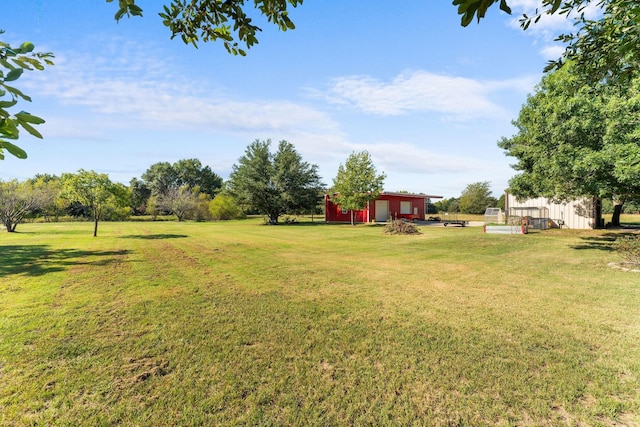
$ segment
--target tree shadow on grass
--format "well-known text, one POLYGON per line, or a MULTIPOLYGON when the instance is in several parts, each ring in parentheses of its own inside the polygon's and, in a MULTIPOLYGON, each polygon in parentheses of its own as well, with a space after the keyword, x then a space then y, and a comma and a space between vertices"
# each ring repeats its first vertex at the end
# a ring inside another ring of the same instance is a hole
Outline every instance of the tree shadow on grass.
POLYGON ((51 250, 48 245, 33 245, 25 246, 11 245, 9 246, 0 246, 0 250, 2 262, 0 266, 0 277, 11 275, 41 276, 54 272, 62 271, 74 265, 106 265, 118 262, 117 256, 127 255, 130 251, 126 250, 104 251, 92 251, 72 249, 61 249, 51 250), (86 261, 87 257, 100 257, 97 261, 86 261))
POLYGON ((119 238, 132 239, 138 239, 157 240, 179 238, 187 238, 187 235, 179 234, 149 234, 147 235, 130 235, 122 236, 119 238))
POLYGON ((619 232, 621 233, 606 233, 596 237, 582 237, 581 240, 585 243, 576 245, 572 245, 571 248, 578 250, 593 249, 611 252, 615 250, 614 244, 616 239, 627 236, 636 235, 634 233, 619 232))

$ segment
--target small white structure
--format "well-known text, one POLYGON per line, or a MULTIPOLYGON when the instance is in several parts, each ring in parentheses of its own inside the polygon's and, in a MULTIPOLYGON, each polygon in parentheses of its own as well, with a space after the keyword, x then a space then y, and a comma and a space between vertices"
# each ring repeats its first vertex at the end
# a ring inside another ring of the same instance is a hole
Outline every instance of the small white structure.
POLYGON ((485 224, 490 223, 504 223, 504 215, 501 209, 499 208, 492 208, 488 207, 485 211, 484 216, 484 220, 485 224))
POLYGON ((589 198, 585 198, 563 203, 555 203, 543 197, 527 199, 528 200, 519 201, 506 190, 505 197, 505 211, 510 217, 519 217, 526 221, 530 227, 544 229, 551 227, 575 229, 592 229, 600 227, 604 225, 601 217, 601 205, 599 199, 589 198))

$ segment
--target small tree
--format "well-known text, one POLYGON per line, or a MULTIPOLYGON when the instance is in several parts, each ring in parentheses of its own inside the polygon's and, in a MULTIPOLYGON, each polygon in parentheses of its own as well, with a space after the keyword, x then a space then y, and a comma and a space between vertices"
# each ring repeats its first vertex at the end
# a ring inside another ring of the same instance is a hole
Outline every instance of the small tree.
POLYGON ((50 203, 51 203, 51 193, 39 188, 35 187, 27 182, 20 183, 16 180, 5 182, 0 181, 0 219, 5 227, 7 232, 15 232, 16 226, 28 215, 50 203))
POLYGON ((377 198, 383 189, 384 181, 386 177, 385 173, 378 174, 369 153, 366 150, 358 153, 353 152, 348 158, 344 165, 340 165, 336 176, 333 181, 335 194, 333 198, 334 203, 351 212, 351 224, 355 225, 354 211, 362 209, 366 206, 368 202, 377 198))
POLYGON ((198 199, 199 189, 197 188, 192 189, 188 186, 184 185, 179 187, 171 187, 158 197, 158 203, 161 208, 175 215, 178 221, 183 221, 193 212, 196 207, 198 199))
POLYGON ((60 213, 65 210, 64 201, 59 197, 61 190, 61 180, 57 175, 43 174, 37 174, 32 178, 27 180, 29 185, 33 186, 33 188, 43 192, 45 204, 39 208, 38 213, 44 216, 45 221, 49 221, 53 218, 54 221, 58 221, 60 213))
POLYGON ((491 194, 490 183, 486 181, 484 182, 477 182, 468 185, 462 193, 459 199, 459 208, 462 213, 475 214, 483 214, 487 207, 496 206, 497 201, 491 194))
POLYGON ((150 215, 151 215, 153 221, 155 221, 157 218, 159 208, 158 203, 158 197, 156 196, 151 196, 147 201, 147 203, 145 209, 145 214, 150 215))
POLYGON ((86 171, 81 169, 75 174, 64 174, 62 177, 63 184, 62 197, 71 202, 77 202, 89 208, 94 221, 94 227, 93 236, 97 237, 98 224, 107 205, 120 206, 124 206, 127 202, 122 186, 115 185, 106 174, 99 174, 94 171, 86 171))

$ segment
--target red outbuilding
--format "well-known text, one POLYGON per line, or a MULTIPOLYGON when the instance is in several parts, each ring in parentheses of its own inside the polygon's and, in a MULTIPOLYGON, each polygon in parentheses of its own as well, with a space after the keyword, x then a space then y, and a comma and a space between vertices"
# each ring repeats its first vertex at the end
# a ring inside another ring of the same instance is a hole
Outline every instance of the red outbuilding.
MULTIPOLYGON (((367 223, 372 222, 385 222, 391 220, 403 218, 409 220, 425 220, 425 214, 428 210, 427 205, 431 199, 439 199, 443 196, 437 196, 421 194, 383 192, 374 200, 370 201, 365 208, 354 212, 355 214, 355 222, 367 223)), ((330 195, 325 195, 325 218, 327 222, 351 222, 351 212, 342 208, 338 205, 333 203, 330 195)))

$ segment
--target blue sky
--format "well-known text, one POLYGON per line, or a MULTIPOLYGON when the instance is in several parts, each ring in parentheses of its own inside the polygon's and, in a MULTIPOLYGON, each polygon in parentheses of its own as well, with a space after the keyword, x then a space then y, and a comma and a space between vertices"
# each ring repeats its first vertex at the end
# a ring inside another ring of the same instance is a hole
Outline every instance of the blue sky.
POLYGON ((495 145, 501 137, 513 135, 512 121, 540 78, 546 61, 562 52, 552 38, 570 23, 560 17, 548 19, 523 33, 516 21, 523 11, 535 10, 536 0, 512 0, 513 17, 494 8, 483 22, 462 29, 456 10, 449 0, 364 1, 308 0, 289 13, 298 28, 283 33, 265 23, 259 44, 250 49, 246 58, 227 54, 221 43, 199 44, 199 50, 172 39, 158 16, 162 2, 138 0, 145 17, 113 21, 118 2, 75 0, 56 2, 41 0, 8 0, 4 2, 0 28, 6 30, 1 39, 16 45, 31 40, 39 51, 53 51, 56 65, 40 72, 25 73, 17 85, 33 99, 18 106, 47 120, 40 128, 44 141, 25 135, 18 144, 30 154, 25 161, 8 156, 0 164, 0 180, 23 179, 42 173, 61 174, 82 168, 108 174, 112 180, 126 184, 156 162, 198 158, 226 180, 233 165, 252 141, 272 139, 274 150, 281 139, 291 142, 307 162, 318 164, 324 183, 330 186, 338 168, 353 151, 369 150, 378 170, 386 173, 385 189, 457 197, 469 183, 489 180, 495 195, 500 196, 513 172, 510 159, 495 145))

